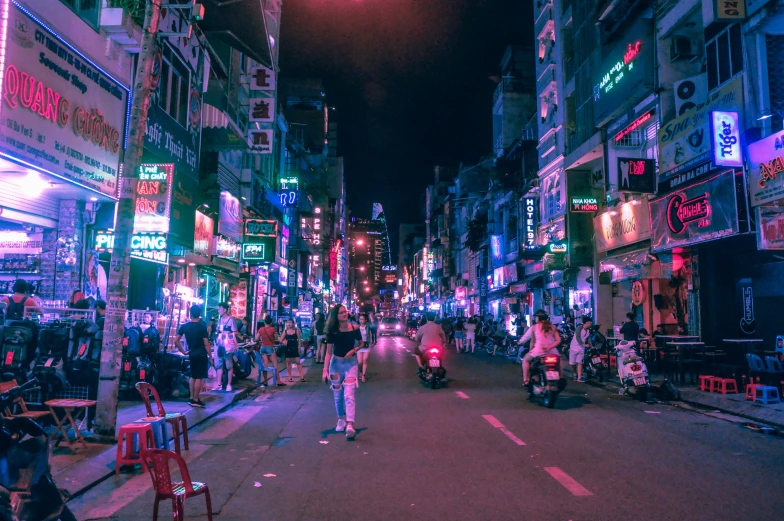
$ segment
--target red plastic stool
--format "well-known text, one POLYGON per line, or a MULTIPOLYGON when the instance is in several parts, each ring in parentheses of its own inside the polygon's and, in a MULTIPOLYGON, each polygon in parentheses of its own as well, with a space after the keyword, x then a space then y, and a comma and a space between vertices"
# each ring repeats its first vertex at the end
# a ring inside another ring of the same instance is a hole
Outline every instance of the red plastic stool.
POLYGON ((747 384, 745 388, 745 400, 749 400, 756 401, 756 391, 757 387, 761 387, 761 384, 747 384))
POLYGON ((699 385, 699 390, 707 392, 711 392, 712 380, 716 377, 709 375, 701 375, 698 377, 699 385))
POLYGON ((116 474, 119 474, 121 465, 132 465, 141 464, 144 472, 148 471, 143 459, 143 455, 146 450, 155 448, 155 441, 151 423, 135 423, 122 426, 119 430, 116 457, 116 474), (137 434, 139 443, 139 453, 135 449, 134 444, 137 434), (125 454, 122 449, 124 437, 125 439, 125 454))
POLYGON ((719 392, 722 394, 739 393, 735 379, 731 378, 714 378, 711 383, 711 392, 719 392))

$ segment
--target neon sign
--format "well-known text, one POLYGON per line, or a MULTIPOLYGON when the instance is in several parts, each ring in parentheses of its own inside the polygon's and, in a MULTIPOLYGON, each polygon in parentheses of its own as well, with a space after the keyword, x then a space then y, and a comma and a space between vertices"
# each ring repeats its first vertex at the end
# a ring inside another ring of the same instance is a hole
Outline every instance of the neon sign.
POLYGON ((620 141, 629 134, 633 131, 637 129, 653 117, 653 110, 650 110, 636 119, 628 126, 618 133, 615 137, 615 141, 618 142, 620 141))
POLYGON ((766 181, 775 180, 778 174, 784 171, 784 157, 778 156, 766 162, 760 163, 759 167, 760 171, 760 178, 757 185, 761 188, 766 188, 766 181))
POLYGON ((667 210, 667 220, 669 229, 676 234, 682 234, 690 223, 696 222, 698 227, 703 227, 708 225, 710 221, 711 209, 709 198, 709 194, 707 192, 687 200, 685 196, 681 193, 674 194, 668 203, 667 210))
MULTIPOLYGON (((167 251, 167 238, 165 234, 161 233, 134 233, 130 239, 131 257, 158 263, 163 264, 168 264, 169 259, 169 255, 167 251)), ((111 232, 101 230, 96 232, 95 237, 95 250, 99 252, 113 252, 115 237, 111 232)))
POLYGON ((640 54, 642 47, 642 42, 638 41, 633 44, 629 43, 626 51, 622 59, 613 64, 609 71, 603 75, 599 83, 594 90, 594 97, 597 101, 603 94, 608 94, 615 86, 619 84, 624 77, 626 73, 630 72, 634 67, 634 63, 640 54))
POLYGON ((599 210, 599 205, 598 198, 594 197, 571 197, 571 212, 595 212, 599 210))
POLYGON ((246 219, 245 224, 245 236, 268 237, 276 237, 278 232, 278 221, 273 220, 246 219))
POLYGON ((536 234, 538 224, 537 207, 537 198, 529 197, 524 199, 525 221, 525 236, 524 243, 525 249, 529 250, 537 248, 537 243, 536 234))
POLYGON ((294 191, 290 191, 288 192, 284 192, 279 194, 280 204, 284 207, 291 207, 296 205, 298 200, 298 193, 294 191))
POLYGON ((144 164, 139 167, 136 189, 136 201, 134 223, 134 232, 156 232, 169 233, 171 195, 174 164, 144 164))
POLYGON ((711 114, 711 127, 713 142, 714 163, 718 166, 743 167, 738 112, 713 111, 711 114))
POLYGON ((566 242, 557 242, 555 243, 549 243, 548 248, 549 252, 555 254, 567 253, 568 249, 568 246, 566 242))

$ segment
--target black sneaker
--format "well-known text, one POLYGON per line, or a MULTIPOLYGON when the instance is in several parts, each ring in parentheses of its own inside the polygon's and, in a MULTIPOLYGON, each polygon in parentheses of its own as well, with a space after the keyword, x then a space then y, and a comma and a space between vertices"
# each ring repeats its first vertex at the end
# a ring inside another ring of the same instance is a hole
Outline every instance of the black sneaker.
POLYGON ((189 404, 190 406, 196 408, 194 407, 199 407, 199 403, 191 399, 189 399, 189 404))
POLYGON ((196 402, 198 407, 202 408, 206 408, 206 404, 203 401, 199 400, 196 402))

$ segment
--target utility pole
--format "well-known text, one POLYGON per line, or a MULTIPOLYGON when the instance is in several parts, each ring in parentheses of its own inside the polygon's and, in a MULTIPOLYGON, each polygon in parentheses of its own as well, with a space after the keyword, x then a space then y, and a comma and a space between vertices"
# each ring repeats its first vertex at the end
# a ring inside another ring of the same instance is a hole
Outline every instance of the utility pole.
POLYGON ((128 135, 128 145, 125 151, 116 223, 114 232, 115 240, 110 263, 107 304, 97 400, 97 409, 94 432, 100 437, 110 440, 115 439, 119 382, 121 368, 124 328, 130 267, 130 241, 133 231, 138 170, 141 164, 151 91, 151 81, 160 17, 160 0, 147 0, 145 12, 143 34, 134 83, 128 135))

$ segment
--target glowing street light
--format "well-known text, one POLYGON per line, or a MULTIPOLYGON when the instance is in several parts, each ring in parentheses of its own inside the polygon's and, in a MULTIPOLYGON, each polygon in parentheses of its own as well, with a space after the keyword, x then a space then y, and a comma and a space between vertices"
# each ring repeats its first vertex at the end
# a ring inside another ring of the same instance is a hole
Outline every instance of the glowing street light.
POLYGON ((361 239, 357 241, 357 245, 362 246, 364 244, 364 240, 361 239))

